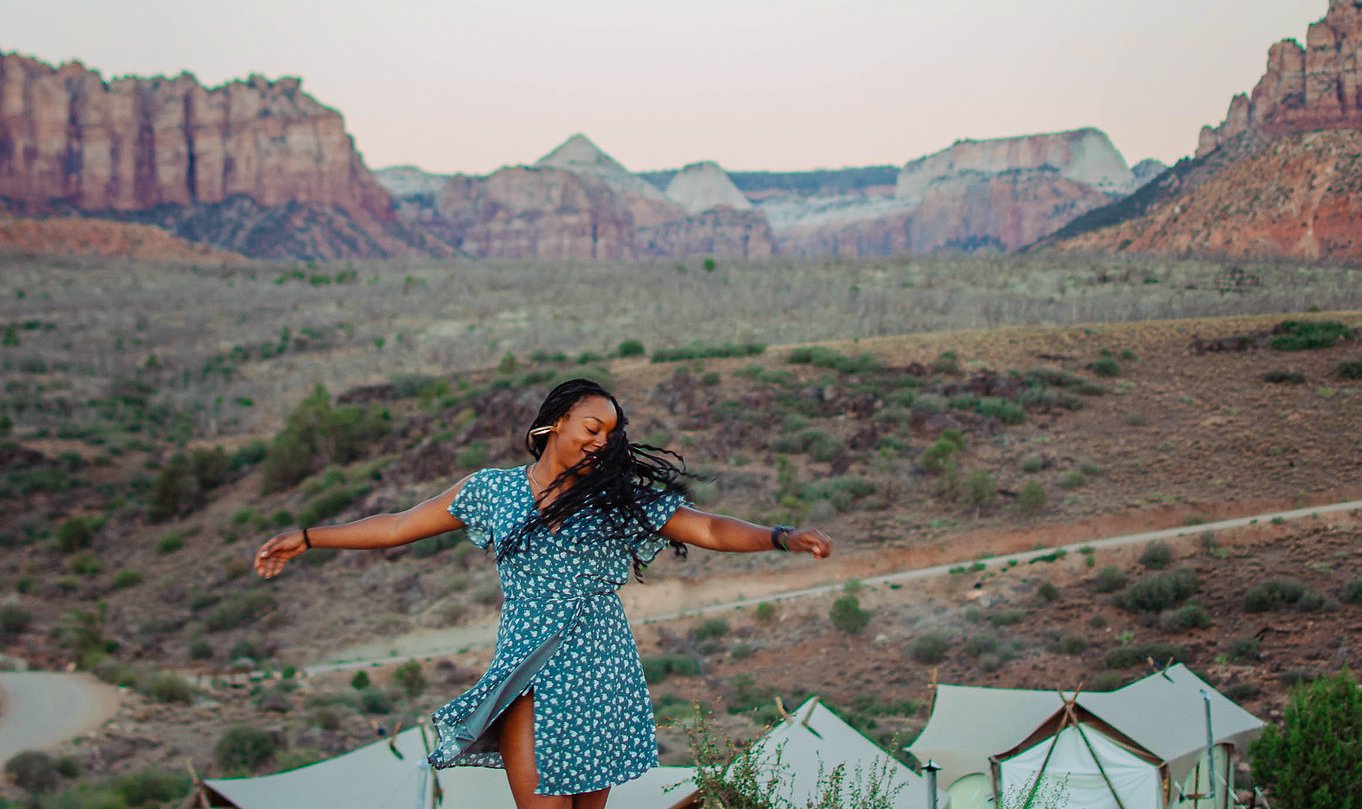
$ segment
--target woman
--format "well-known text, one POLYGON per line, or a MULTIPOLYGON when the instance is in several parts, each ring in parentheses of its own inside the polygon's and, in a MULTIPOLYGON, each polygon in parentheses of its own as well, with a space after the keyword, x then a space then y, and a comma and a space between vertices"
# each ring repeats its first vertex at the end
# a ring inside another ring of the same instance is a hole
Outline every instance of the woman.
POLYGON ((478 683, 432 715, 439 739, 429 761, 435 767, 470 765, 504 767, 519 809, 594 809, 605 806, 610 787, 638 777, 658 763, 653 714, 635 643, 615 591, 669 544, 683 557, 687 544, 719 551, 748 552, 772 550, 806 552, 821 560, 831 554, 831 541, 818 530, 765 527, 689 508, 683 470, 666 458, 675 454, 628 442, 625 415, 615 397, 593 381, 575 378, 558 386, 547 396, 525 438, 535 462, 510 469, 483 469, 462 479, 441 494, 401 513, 375 515, 351 523, 283 532, 260 547, 256 571, 268 579, 278 574, 288 560, 313 547, 356 549, 392 547, 464 527, 479 548, 493 547, 504 599, 494 660, 478 683))

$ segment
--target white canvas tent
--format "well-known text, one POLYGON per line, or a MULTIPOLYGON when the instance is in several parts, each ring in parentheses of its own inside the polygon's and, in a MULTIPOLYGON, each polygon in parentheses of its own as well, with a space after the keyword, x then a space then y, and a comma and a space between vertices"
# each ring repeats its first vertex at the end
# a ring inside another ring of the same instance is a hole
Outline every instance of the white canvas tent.
MULTIPOLYGON (((844 766, 844 786, 861 785, 867 787, 872 779, 881 785, 882 794, 894 794, 889 805, 897 809, 930 809, 926 780, 841 719, 815 697, 809 699, 754 744, 758 765, 763 774, 762 783, 766 783, 768 774, 777 776, 776 795, 791 805, 802 807, 821 793, 820 776, 826 778, 839 765, 844 766)), ((947 809, 950 795, 938 789, 936 809, 947 809)))
MULTIPOLYGON (((426 763, 426 748, 419 728, 410 728, 390 739, 374 743, 337 757, 289 771, 258 777, 204 780, 202 793, 209 805, 247 809, 424 809, 437 805, 445 809, 515 809, 504 771, 477 767, 464 767, 433 771, 426 763), (437 779, 443 800, 433 805, 437 779)), ((634 780, 611 789, 609 809, 670 809, 682 801, 689 790, 684 786, 668 791, 667 786, 690 781, 694 770, 687 767, 659 767, 634 780)))
MULTIPOLYGON (((1101 738, 1134 756, 1157 766, 1161 783, 1158 803, 1137 803, 1141 807, 1179 806, 1191 809, 1194 801, 1179 803, 1188 794, 1208 795, 1211 779, 1215 785, 1215 801, 1202 800, 1195 809, 1215 809, 1226 806, 1226 796, 1230 793, 1233 757, 1261 731, 1263 723, 1206 684, 1181 663, 1112 692, 1069 693, 940 685, 927 726, 909 749, 921 761, 934 760, 942 766, 941 783, 950 787, 969 775, 987 774, 998 780, 991 763, 1011 758, 1049 739, 1074 723, 1055 723, 1071 699, 1080 718, 1101 732, 1088 734, 1090 739, 1101 738), (1206 763, 1207 738, 1206 713, 1210 709, 1212 742, 1216 750, 1212 767, 1206 763)), ((975 778, 966 792, 978 792, 975 778)), ((1060 773, 1052 764, 1047 772, 1060 773)), ((1105 806, 1118 806, 1110 798, 1105 806)))
POLYGON ((1066 726, 1056 734, 1040 741, 1016 755, 998 762, 998 793, 1003 796, 1016 795, 1024 796, 1039 786, 1043 788, 1046 779, 1064 778, 1067 805, 1073 807, 1161 807, 1162 784, 1158 766, 1119 744, 1095 726, 1080 723, 1066 726))

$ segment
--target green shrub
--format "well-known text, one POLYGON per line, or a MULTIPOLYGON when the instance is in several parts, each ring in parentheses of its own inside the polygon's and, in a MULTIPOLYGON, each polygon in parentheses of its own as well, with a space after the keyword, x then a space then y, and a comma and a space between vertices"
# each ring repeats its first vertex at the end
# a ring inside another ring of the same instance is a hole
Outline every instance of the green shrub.
POLYGON ((1263 381, 1273 384, 1287 384, 1296 385, 1303 384, 1307 381, 1305 376, 1298 372, 1294 372, 1279 370, 1274 370, 1266 373, 1262 376, 1263 381))
POLYGON ((1284 321, 1274 328, 1274 334, 1280 335, 1270 341, 1270 347, 1282 351, 1293 351, 1323 349, 1330 348, 1354 337, 1354 330, 1337 321, 1284 321))
POLYGON ((1357 744, 1362 735, 1362 694, 1352 673, 1346 670, 1293 689, 1280 726, 1269 722, 1260 737, 1248 746, 1254 784, 1269 789, 1275 806, 1291 809, 1310 807, 1362 807, 1362 745, 1357 744))
POLYGON ((370 687, 359 692, 361 707, 365 713, 380 715, 386 715, 391 713, 393 709, 393 702, 386 692, 376 687, 370 687))
POLYGON ((32 793, 48 792, 55 789, 60 777, 54 759, 46 753, 39 751, 26 751, 17 754, 6 761, 4 771, 11 781, 20 788, 32 793))
POLYGON ((858 596, 847 594, 835 600, 830 610, 829 616, 833 624, 838 630, 851 634, 858 634, 864 631, 869 622, 871 614, 867 611, 861 608, 858 596))
POLYGON ((988 507, 996 500, 996 486, 993 476, 985 470, 973 470, 966 478, 962 488, 962 494, 965 505, 970 508, 981 509, 988 507))
POLYGON ((31 614, 17 605, 9 604, 0 606, 0 639, 11 640, 24 632, 31 625, 31 614))
POLYGON ((961 445, 955 441, 943 435, 930 447, 923 452, 919 459, 919 464, 927 474, 939 474, 944 472, 953 465, 956 454, 960 451, 961 445))
POLYGON ((365 671, 362 670, 355 673, 350 682, 351 687, 360 691, 367 689, 371 686, 371 679, 365 671))
POLYGON ((629 357, 642 356, 646 353, 644 344, 639 339, 626 339, 619 343, 617 349, 617 356, 624 358, 629 357))
POLYGON ((642 658, 642 665, 645 679, 649 684, 656 685, 672 675, 683 676, 697 676, 700 672, 700 661, 696 658, 687 655, 669 654, 646 656, 642 658))
POLYGON ((714 618, 706 620, 692 630, 692 637, 698 641, 719 639, 728 634, 730 628, 728 624, 724 619, 718 618, 714 618))
POLYGON ((993 612, 988 615, 988 621, 995 626, 1007 626, 1019 623, 1026 618, 1026 611, 1021 609, 1008 609, 993 612))
POLYGON ((393 675, 393 681, 406 695, 408 699, 415 699, 425 690, 427 683, 419 663, 414 660, 410 660, 397 667, 393 675))
POLYGON ((944 635, 937 633, 927 633, 916 638, 910 647, 910 654, 916 662, 928 665, 938 663, 943 660, 950 647, 950 640, 944 635))
POLYGON ((1362 361, 1346 361, 1339 364, 1336 370, 1336 374, 1339 378, 1351 380, 1362 380, 1362 361))
POLYGON ((115 782, 115 788, 129 807, 153 805, 159 805, 165 802, 182 800, 191 787, 191 781, 188 775, 150 768, 146 768, 135 773, 123 776, 115 782))
POLYGON ((1290 608, 1305 612, 1321 610, 1326 607, 1325 600, 1318 592, 1306 587, 1302 582, 1293 578, 1285 577, 1269 580, 1254 586, 1245 592, 1243 606, 1246 612, 1261 612, 1280 611, 1290 608))
POLYGON ((252 623, 277 605, 273 596, 265 592, 251 592, 234 596, 222 602, 205 616, 205 627, 211 632, 223 631, 238 628, 252 623))
POLYGON ((1196 574, 1187 568, 1147 575, 1127 588, 1117 599, 1118 605, 1131 612, 1158 613, 1171 608, 1184 601, 1197 591, 1198 585, 1196 574))
POLYGON ((1024 472, 1031 474, 1037 473, 1044 469, 1045 465, 1045 461, 1043 457, 1040 453, 1029 453, 1023 456, 1019 462, 1019 468, 1024 472))
POLYGON ((80 517, 73 517, 64 521, 57 531, 56 538, 58 546, 63 553, 69 554, 89 547, 93 538, 93 530, 88 520, 80 517))
POLYGON ((1116 377, 1120 375, 1121 371, 1119 363, 1112 357, 1102 357, 1091 364, 1091 369, 1096 375, 1104 377, 1116 377))
POLYGON ((140 573, 134 570, 122 569, 115 574, 112 586, 116 589, 123 589, 131 587, 141 583, 142 577, 140 573))
POLYGON ((955 374, 959 372, 959 366, 958 355, 953 351, 944 351, 932 362, 932 368, 935 372, 943 374, 955 374))
POLYGON ((769 623, 775 619, 775 605, 769 602, 760 602, 755 609, 755 618, 759 621, 765 623, 769 623))
POLYGON ((215 747, 215 757, 222 770, 230 773, 257 769, 270 761, 278 751, 278 745, 273 736, 265 731, 245 725, 238 725, 228 729, 220 739, 215 747))
POLYGON ((683 347, 655 350, 650 359, 655 363, 697 359, 755 356, 765 353, 766 345, 761 343, 746 343, 742 344, 728 343, 720 345, 710 345, 699 342, 693 342, 683 347))
POLYGON ((1081 470, 1077 468, 1072 468, 1063 472, 1058 481, 1058 485, 1066 490, 1070 490, 1082 487, 1087 483, 1087 478, 1081 470))
POLYGON ((188 649, 188 653, 191 660, 206 660, 211 659, 214 655, 214 650, 211 644, 203 640, 199 640, 191 643, 188 649))
POLYGON ((1362 604, 1362 579, 1355 579, 1344 586, 1341 593, 1340 598, 1344 603, 1353 604, 1362 604))
POLYGON ((1231 643, 1227 651, 1228 656, 1231 661, 1242 663, 1252 663, 1261 660, 1260 642, 1257 638, 1250 636, 1245 636, 1236 639, 1231 643))
POLYGON ((1092 581, 1094 590, 1099 593, 1112 593, 1124 587, 1127 582, 1126 574, 1114 566, 1106 566, 1095 575, 1092 581))
POLYGON ((862 503, 877 491, 877 485, 872 481, 860 477, 846 476, 818 480, 800 486, 798 494, 800 499, 810 503, 825 501, 832 505, 835 511, 842 513, 850 510, 862 503))
POLYGON ((1208 611, 1201 604, 1188 604, 1175 611, 1164 613, 1160 618, 1161 625, 1168 629, 1186 630, 1208 628, 1213 623, 1208 611))
POLYGON ((1063 635, 1051 639, 1047 644, 1047 651, 1053 653, 1074 656, 1082 654, 1088 647, 1088 641, 1080 635, 1063 635))
POLYGON ((1045 603, 1052 603, 1058 600, 1060 596, 1059 590, 1052 582, 1046 581, 1041 584, 1037 589, 1037 595, 1038 599, 1045 603))
POLYGON ((368 410, 355 406, 333 407, 327 390, 320 384, 294 408, 286 419, 285 426, 276 436, 267 453, 262 465, 262 488, 265 493, 277 491, 298 483, 314 471, 335 464, 344 464, 362 457, 375 440, 388 432, 391 417, 386 410, 377 408, 368 410))
POLYGON ((1139 558, 1140 564, 1149 569, 1160 570, 1166 568, 1172 559, 1172 552, 1170 547, 1163 543, 1158 541, 1148 544, 1139 558))
POLYGON ((1044 510, 1047 502, 1047 497, 1044 487, 1035 481, 1028 481, 1019 491, 1017 499, 1017 507, 1019 512, 1025 515, 1032 516, 1039 514, 1044 510))
POLYGON ((164 535, 158 540, 156 548, 157 552, 161 554, 167 554, 175 552, 183 548, 184 544, 183 534, 176 532, 172 532, 164 535))
POLYGON ((163 672, 153 675, 143 682, 143 690, 145 694, 160 703, 190 703, 193 699, 193 689, 189 682, 181 676, 170 672, 163 672))
POLYGON ((971 657, 977 658, 985 654, 996 652, 1001 644, 996 636, 986 633, 970 635, 963 646, 964 652, 971 657))

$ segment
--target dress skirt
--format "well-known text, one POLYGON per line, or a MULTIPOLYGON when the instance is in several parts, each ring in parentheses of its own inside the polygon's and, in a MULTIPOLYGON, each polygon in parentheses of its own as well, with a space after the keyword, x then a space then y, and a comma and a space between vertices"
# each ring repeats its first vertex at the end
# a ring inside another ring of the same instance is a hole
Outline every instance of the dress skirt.
MULTIPOLYGON (((529 536, 525 549, 504 555, 496 564, 504 596, 494 656, 485 674, 467 691, 451 700, 431 716, 438 740, 428 762, 436 768, 460 766, 503 767, 494 722, 517 697, 534 691, 534 750, 539 779, 536 794, 564 795, 595 791, 635 779, 658 765, 654 715, 635 641, 616 590, 627 578, 632 557, 649 561, 667 542, 651 532, 625 537, 602 535, 604 523, 589 513, 574 515, 556 532, 542 527, 529 536)), ((509 470, 486 469, 470 478, 450 505, 450 512, 467 524, 473 542, 486 548, 521 522, 534 505, 523 467, 509 470)), ((682 503, 679 495, 644 506, 652 525, 659 528, 682 503)))

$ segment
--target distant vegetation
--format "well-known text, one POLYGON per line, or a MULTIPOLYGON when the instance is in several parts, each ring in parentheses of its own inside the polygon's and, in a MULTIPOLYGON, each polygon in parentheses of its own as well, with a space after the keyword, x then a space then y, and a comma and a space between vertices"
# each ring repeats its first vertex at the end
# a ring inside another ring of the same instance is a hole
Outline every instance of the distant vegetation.
MULTIPOLYGON (((803 196, 855 193, 874 186, 894 186, 901 168, 891 165, 789 172, 731 171, 727 173, 737 188, 748 195, 757 195, 767 192, 782 192, 803 196)), ((638 174, 644 179, 663 191, 679 170, 665 170, 638 174)))

